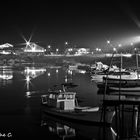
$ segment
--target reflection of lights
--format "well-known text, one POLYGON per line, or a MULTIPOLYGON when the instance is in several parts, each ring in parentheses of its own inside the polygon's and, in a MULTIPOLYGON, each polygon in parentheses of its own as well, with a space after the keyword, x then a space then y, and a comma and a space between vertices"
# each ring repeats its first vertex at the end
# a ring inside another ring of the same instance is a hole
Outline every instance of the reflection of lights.
POLYGON ((114 131, 112 127, 110 128, 112 133, 116 136, 117 136, 117 133, 114 131))
POLYGON ((25 79, 26 82, 27 90, 29 90, 29 86, 31 82, 31 79, 29 75, 27 75, 25 79))
POLYGON ((32 68, 27 67, 24 71, 25 75, 29 75, 30 77, 34 78, 44 73, 46 70, 45 68, 40 68, 30 67, 32 68))
POLYGON ((13 75, 12 75, 2 74, 4 75, 0 75, 0 79, 7 80, 9 80, 13 78, 13 75))
POLYGON ((84 74, 87 72, 84 70, 78 70, 79 73, 84 74))
POLYGON ((68 78, 66 74, 65 79, 65 83, 67 83, 68 82, 68 78))
POLYGON ((68 70, 68 74, 72 75, 72 70, 68 70))
POLYGON ((29 98, 30 98, 31 94, 31 92, 29 91, 27 92, 26 93, 26 97, 29 98))
POLYGON ((27 81, 25 82, 30 82, 30 77, 28 75, 25 80, 27 81))
POLYGON ((13 78, 13 71, 11 69, 7 69, 7 68, 3 66, 2 68, 1 66, 2 70, 1 72, 0 70, 0 79, 7 80, 9 80, 13 78))

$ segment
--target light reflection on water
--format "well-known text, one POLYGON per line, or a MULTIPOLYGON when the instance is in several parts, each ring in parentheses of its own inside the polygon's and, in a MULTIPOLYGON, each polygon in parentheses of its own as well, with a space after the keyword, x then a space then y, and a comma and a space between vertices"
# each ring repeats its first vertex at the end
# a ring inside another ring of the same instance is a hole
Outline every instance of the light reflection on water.
MULTIPOLYGON (((49 134, 49 130, 40 127, 40 122, 44 121, 40 116, 40 96, 46 93, 47 90, 54 85, 59 85, 65 82, 72 82, 79 86, 70 90, 72 91, 76 91, 80 106, 95 106, 100 105, 103 98, 103 94, 97 94, 98 89, 95 83, 91 81, 89 74, 82 71, 76 70, 72 71, 62 67, 54 67, 49 67, 25 67, 25 69, 21 71, 16 71, 10 67, 11 68, 0 68, 0 74, 2 78, 4 74, 12 78, 6 79, 0 79, 0 93, 1 110, 0 115, 1 113, 0 119, 1 129, 5 128, 8 132, 14 129, 13 133, 17 135, 23 135, 24 129, 27 136, 30 135, 44 136, 46 133, 46 136, 53 137, 49 134), (37 131, 39 133, 34 133, 37 131)), ((59 121, 59 127, 60 126, 67 125, 63 128, 67 128, 69 130, 73 130, 70 132, 75 132, 76 138, 82 139, 82 136, 85 139, 89 138, 92 139, 99 139, 96 130, 100 129, 94 126, 90 127, 86 126, 81 126, 73 124, 64 124, 62 125, 59 121), (88 134, 86 130, 90 130, 88 134), (86 134, 85 136, 81 135, 86 134)), ((114 139, 114 135, 115 131, 109 127, 106 134, 107 139, 114 139)), ((55 120, 47 121, 47 124, 55 120)), ((113 95, 113 99, 118 97, 113 95)))
POLYGON ((6 86, 8 84, 12 83, 13 75, 13 69, 12 71, 11 67, 7 67, 3 66, 4 67, 0 67, 0 86, 6 86))
POLYGON ((73 122, 69 122, 53 117, 51 117, 47 115, 42 112, 41 123, 41 129, 45 129, 49 131, 55 135, 56 135, 64 140, 65 139, 69 138, 74 139, 90 139, 95 140, 99 139, 103 140, 115 140, 116 136, 115 132, 112 127, 95 126, 97 125, 93 126, 89 125, 77 124, 73 122))

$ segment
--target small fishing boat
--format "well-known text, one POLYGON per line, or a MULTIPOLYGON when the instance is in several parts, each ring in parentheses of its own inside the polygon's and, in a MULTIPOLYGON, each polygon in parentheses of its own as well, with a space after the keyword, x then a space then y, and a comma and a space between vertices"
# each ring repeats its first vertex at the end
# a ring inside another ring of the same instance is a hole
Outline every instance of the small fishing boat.
POLYGON ((116 87, 122 86, 120 87, 139 87, 140 85, 140 79, 135 79, 131 78, 133 79, 128 79, 122 78, 124 79, 120 78, 122 79, 118 78, 119 79, 115 78, 107 77, 103 77, 103 82, 104 84, 107 80, 107 85, 110 87, 114 86, 113 87, 115 86, 116 87))
POLYGON ((120 75, 122 79, 138 79, 137 76, 138 78, 138 74, 136 72, 128 71, 120 71, 122 72, 118 71, 108 71, 110 72, 102 71, 104 72, 99 72, 94 75, 91 75, 92 80, 96 82, 103 82, 103 77, 113 78, 116 79, 120 79, 120 75))
POLYGON ((108 89, 111 91, 115 91, 128 92, 140 92, 140 87, 109 87, 108 89))
POLYGON ((96 83, 98 88, 104 90, 106 86, 106 90, 109 91, 114 91, 129 92, 139 92, 140 90, 140 79, 120 79, 107 77, 103 77, 103 82, 100 82, 96 83))
MULTIPOLYGON (((121 69, 122 71, 122 55, 121 57, 121 67, 119 73, 120 74, 116 77, 108 75, 105 77, 103 77, 103 82, 99 82, 97 83, 97 87, 100 89, 105 89, 111 91, 115 91, 130 92, 139 92, 140 90, 140 79, 138 71, 132 72, 128 73, 130 74, 125 74, 125 72, 123 72, 124 74, 123 76, 121 69)), ((138 68, 138 59, 136 56, 137 60, 137 70, 138 68)))
POLYGON ((74 92, 66 91, 66 89, 64 85, 62 85, 62 89, 60 90, 49 90, 47 94, 41 96, 42 106, 43 104, 43 109, 45 113, 56 117, 59 118, 72 121, 78 123, 98 124, 102 124, 111 125, 113 117, 115 114, 114 110, 110 110, 103 112, 105 110, 100 109, 97 105, 97 107, 83 107, 79 106, 76 97, 76 92, 74 92))

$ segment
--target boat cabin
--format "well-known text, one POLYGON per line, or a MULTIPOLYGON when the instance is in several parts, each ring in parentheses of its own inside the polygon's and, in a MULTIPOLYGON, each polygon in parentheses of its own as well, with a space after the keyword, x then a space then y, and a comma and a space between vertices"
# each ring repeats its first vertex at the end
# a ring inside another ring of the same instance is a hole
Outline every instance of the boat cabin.
POLYGON ((53 107, 57 109, 66 110, 74 110, 75 108, 75 99, 76 101, 75 97, 76 93, 74 92, 68 92, 60 90, 56 91, 49 91, 47 95, 42 95, 42 103, 48 105, 48 106, 53 107))

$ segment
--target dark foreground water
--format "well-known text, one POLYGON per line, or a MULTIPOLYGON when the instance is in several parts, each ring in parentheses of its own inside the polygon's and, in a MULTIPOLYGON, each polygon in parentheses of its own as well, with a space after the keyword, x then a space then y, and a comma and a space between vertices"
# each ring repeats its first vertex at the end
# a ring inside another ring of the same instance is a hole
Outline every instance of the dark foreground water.
POLYGON ((60 84, 66 82, 73 82, 79 86, 71 90, 78 92, 77 93, 78 101, 81 106, 98 106, 101 104, 101 100, 103 99, 102 95, 97 93, 97 88, 95 83, 91 82, 90 75, 81 71, 69 71, 64 67, 56 67, 54 66, 38 68, 39 67, 25 67, 25 69, 19 70, 9 67, 1 66, 0 69, 0 138, 6 137, 18 139, 32 138, 45 139, 49 140, 50 139, 81 139, 79 140, 86 139, 98 139, 115 140, 115 130, 111 128, 103 128, 99 126, 89 126, 81 124, 77 124, 66 122, 63 120, 59 120, 56 118, 52 118, 43 114, 41 110, 41 100, 40 96, 45 93, 48 89, 54 85, 60 84))

